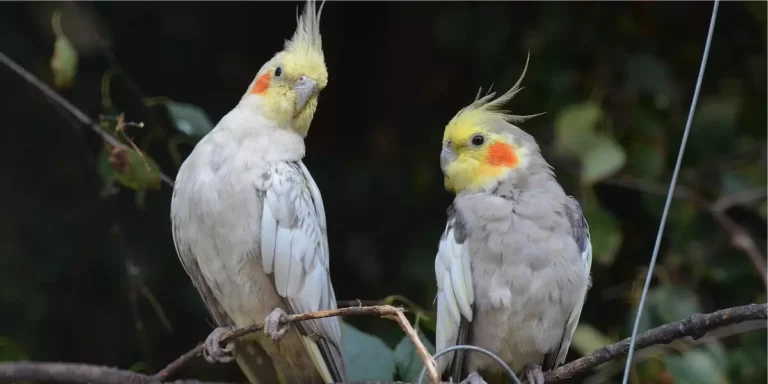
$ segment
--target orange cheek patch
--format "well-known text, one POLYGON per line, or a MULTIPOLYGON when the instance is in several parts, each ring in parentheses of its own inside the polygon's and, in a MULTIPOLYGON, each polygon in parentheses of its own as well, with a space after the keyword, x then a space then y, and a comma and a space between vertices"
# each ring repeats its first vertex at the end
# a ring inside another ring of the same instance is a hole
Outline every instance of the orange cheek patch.
POLYGON ((495 143, 490 145, 488 151, 488 161, 491 165, 498 166, 510 167, 514 167, 518 164, 518 159, 514 149, 507 144, 503 143, 495 143))
POLYGON ((265 92, 269 88, 271 79, 270 74, 266 73, 258 78, 256 82, 253 86, 251 90, 251 94, 261 94, 265 92))

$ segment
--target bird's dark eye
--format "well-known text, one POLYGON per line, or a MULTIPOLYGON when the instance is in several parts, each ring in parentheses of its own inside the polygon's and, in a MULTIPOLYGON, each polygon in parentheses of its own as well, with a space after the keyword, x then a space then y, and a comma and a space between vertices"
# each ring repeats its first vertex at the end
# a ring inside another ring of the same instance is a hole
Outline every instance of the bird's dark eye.
POLYGON ((485 138, 481 135, 476 135, 471 139, 471 143, 476 146, 480 146, 484 144, 485 140, 485 138))
POLYGON ((282 73, 282 68, 278 66, 275 70, 274 73, 275 77, 280 77, 282 73))

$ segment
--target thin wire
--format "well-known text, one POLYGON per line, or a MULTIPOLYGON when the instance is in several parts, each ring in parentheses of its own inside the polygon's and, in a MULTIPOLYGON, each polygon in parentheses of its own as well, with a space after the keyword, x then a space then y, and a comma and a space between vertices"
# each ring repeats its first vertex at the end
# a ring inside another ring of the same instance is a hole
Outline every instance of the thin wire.
MULTIPOLYGON (((456 345, 442 350, 432 357, 436 360, 440 356, 446 353, 457 350, 468 350, 473 351, 480 352, 492 358, 503 367, 506 372, 510 375, 513 380, 514 384, 522 384, 517 376, 507 364, 499 357, 495 354, 485 349, 476 346, 468 345, 456 345)), ((425 373, 426 367, 421 370, 417 384, 421 384, 425 373)))
POLYGON ((622 384, 627 384, 637 335, 640 321, 643 311, 647 294, 657 259, 662 236, 666 222, 673 193, 677 180, 688 138, 705 70, 715 24, 719 4, 719 0, 715 0, 708 32, 696 85, 680 147, 675 167, 670 184, 653 252, 636 316, 631 337, 630 344, 623 377, 622 384))

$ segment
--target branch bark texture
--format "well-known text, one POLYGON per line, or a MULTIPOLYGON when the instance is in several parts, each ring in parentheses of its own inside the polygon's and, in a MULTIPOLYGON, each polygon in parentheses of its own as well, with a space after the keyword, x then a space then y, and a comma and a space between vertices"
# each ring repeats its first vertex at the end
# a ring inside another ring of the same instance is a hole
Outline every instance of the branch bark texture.
MULTIPOLYGON (((56 382, 104 384, 151 384, 170 383, 166 379, 170 373, 198 354, 202 348, 198 346, 175 361, 159 373, 153 376, 108 367, 73 363, 31 362, 12 362, 0 363, 0 383, 17 380, 34 380, 56 382)), ((663 325, 643 333, 637 337, 637 348, 640 349, 659 344, 668 344, 675 340, 687 337, 699 339, 710 331, 727 326, 751 321, 768 319, 768 304, 752 304, 744 306, 729 308, 706 314, 696 314, 684 320, 663 325)), ((625 355, 629 346, 629 338, 609 345, 551 371, 545 372, 545 381, 549 383, 558 382, 625 355)), ((387 306, 373 306, 369 307, 353 307, 285 316, 281 323, 287 324, 297 321, 336 316, 375 315, 382 317, 402 317, 403 309, 387 306)), ((262 330, 263 324, 260 323, 234 331, 223 338, 224 342, 244 335, 262 330)), ((179 380, 171 383, 186 384, 213 384, 215 383, 190 380, 179 380)), ((383 382, 367 381, 356 384, 408 384, 400 382, 383 382)), ((406 319, 405 324, 410 325, 406 319)))
MULTIPOLYGON (((280 324, 284 325, 307 320, 339 316, 345 317, 349 316, 370 315, 386 318, 396 321, 403 330, 409 337, 422 361, 427 367, 427 374, 433 384, 439 382, 435 361, 421 342, 416 332, 404 315, 404 309, 386 305, 376 305, 374 306, 360 306, 318 311, 284 316, 280 319, 280 324)), ((197 346, 175 360, 155 375, 156 379, 162 380, 168 378, 188 361, 202 353, 203 344, 198 344, 197 346)), ((222 346, 228 342, 249 334, 261 331, 264 327, 264 323, 260 322, 247 327, 237 329, 224 335, 222 339, 222 346)))
MULTIPOLYGON (((645 332, 637 336, 636 348, 639 349, 658 344, 668 344, 675 340, 689 336, 695 339, 701 338, 709 331, 726 326, 751 320, 765 320, 768 316, 768 304, 751 304, 745 306, 735 307, 721 310, 707 314, 695 314, 688 318, 677 322, 669 323, 645 332)), ((569 378, 577 373, 586 371, 599 365, 627 354, 630 342, 630 337, 619 342, 609 345, 551 371, 544 372, 545 382, 556 382, 569 378)))

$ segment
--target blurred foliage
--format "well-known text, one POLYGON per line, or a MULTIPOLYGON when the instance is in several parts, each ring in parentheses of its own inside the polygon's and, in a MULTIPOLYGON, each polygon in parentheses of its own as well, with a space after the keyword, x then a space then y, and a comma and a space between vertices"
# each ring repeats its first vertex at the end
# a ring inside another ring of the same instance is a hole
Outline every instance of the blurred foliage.
MULTIPOLYGON (((444 191, 437 159, 444 124, 474 97, 478 87, 494 83, 499 91, 514 84, 530 50, 531 62, 522 92, 509 107, 517 114, 547 113, 522 125, 537 139, 565 189, 579 199, 590 225, 594 252, 593 281, 569 359, 629 335, 693 90, 711 10, 710 3, 472 3, 332 3, 324 8, 322 28, 330 79, 307 140, 307 164, 324 195, 332 254, 332 278, 339 301, 379 299, 406 308, 430 348, 434 335, 434 254, 452 196, 444 191)), ((0 321, 0 360, 30 359, 91 362, 151 373, 206 337, 212 323, 174 252, 168 216, 171 189, 162 185, 160 170, 171 177, 193 146, 234 105, 258 69, 293 32, 295 3, 3 3, 0 7, 0 46, 2 51, 57 88, 127 146, 123 151, 108 147, 10 71, 0 69, 2 125, 2 163, 0 198, 0 307, 0 321)), ((731 245, 731 235, 713 219, 708 208, 717 201, 731 201, 724 214, 748 232, 764 256, 766 249, 766 2, 722 3, 705 78, 641 329, 645 330, 699 312, 766 300, 765 287, 746 255, 731 245)), ((766 383, 766 330, 735 330, 701 345, 682 342, 644 353, 632 375, 634 383, 766 383)), ((421 367, 409 342, 394 322, 373 318, 349 318, 343 323, 343 348, 353 379, 415 379, 421 367)), ((242 379, 235 365, 209 365, 199 361, 184 368, 183 376, 204 379, 242 379)), ((596 370, 602 382, 618 382, 621 364, 618 360, 596 370)))
POLYGON ((76 75, 78 64, 78 55, 75 49, 61 29, 61 11, 57 10, 53 14, 51 18, 52 27, 56 36, 54 47, 54 51, 50 61, 50 65, 54 76, 54 83, 57 88, 70 88, 74 83, 74 79, 76 75))

